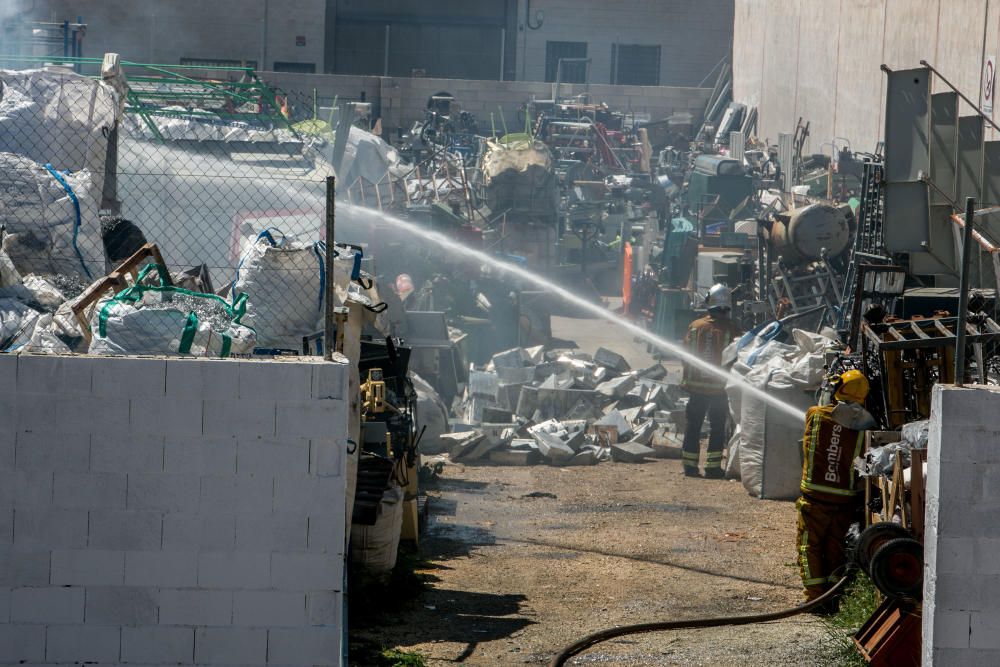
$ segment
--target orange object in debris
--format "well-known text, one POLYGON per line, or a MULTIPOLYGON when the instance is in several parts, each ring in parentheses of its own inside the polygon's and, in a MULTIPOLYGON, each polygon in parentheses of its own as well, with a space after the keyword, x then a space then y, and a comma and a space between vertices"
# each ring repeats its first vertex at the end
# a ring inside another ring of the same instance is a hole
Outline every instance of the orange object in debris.
POLYGON ((633 257, 633 250, 630 242, 625 242, 624 247, 623 278, 622 292, 623 304, 623 311, 627 316, 630 310, 631 298, 631 281, 633 257))

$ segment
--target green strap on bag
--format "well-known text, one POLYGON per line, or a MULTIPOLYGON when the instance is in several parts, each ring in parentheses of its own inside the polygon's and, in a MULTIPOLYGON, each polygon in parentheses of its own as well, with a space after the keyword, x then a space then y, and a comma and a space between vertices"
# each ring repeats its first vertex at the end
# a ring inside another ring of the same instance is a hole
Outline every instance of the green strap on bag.
POLYGON ((188 315, 178 349, 178 352, 182 354, 189 354, 198 330, 199 320, 196 314, 192 311, 188 315))
MULTIPOLYGON (((165 284, 168 275, 165 266, 157 264, 148 264, 137 276, 136 283, 116 294, 103 305, 98 317, 98 335, 103 338, 107 337, 107 322, 111 315, 111 309, 118 304, 133 304, 139 302, 146 292, 157 292, 163 294, 179 294, 197 298, 212 300, 221 305, 233 324, 238 324, 252 330, 248 325, 242 324, 241 320, 246 313, 247 305, 247 294, 241 293, 231 305, 227 300, 214 294, 196 292, 165 284), (161 285, 153 286, 141 284, 145 277, 154 270, 158 273, 161 285)), ((178 349, 180 354, 190 354, 199 325, 197 314, 192 311, 188 313, 178 349)), ((226 357, 230 355, 232 344, 231 336, 221 332, 222 342, 220 357, 226 357)))

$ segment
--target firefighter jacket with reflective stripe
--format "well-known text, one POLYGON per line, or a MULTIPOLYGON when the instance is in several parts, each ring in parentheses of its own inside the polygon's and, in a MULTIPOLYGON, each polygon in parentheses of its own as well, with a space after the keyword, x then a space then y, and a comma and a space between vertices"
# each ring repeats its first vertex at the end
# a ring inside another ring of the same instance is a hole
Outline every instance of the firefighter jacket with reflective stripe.
MULTIPOLYGON (((728 318, 708 315, 695 321, 689 326, 684 342, 687 349, 697 357, 715 366, 720 366, 723 351, 740 333, 735 323, 728 318)), ((726 380, 722 377, 697 366, 685 362, 682 386, 690 392, 712 395, 724 394, 726 380)))
POLYGON ((864 431, 853 430, 835 421, 832 416, 835 405, 811 407, 806 414, 803 448, 804 457, 801 487, 804 496, 830 502, 849 502, 857 499, 861 490, 853 465, 854 461, 862 452, 864 431))

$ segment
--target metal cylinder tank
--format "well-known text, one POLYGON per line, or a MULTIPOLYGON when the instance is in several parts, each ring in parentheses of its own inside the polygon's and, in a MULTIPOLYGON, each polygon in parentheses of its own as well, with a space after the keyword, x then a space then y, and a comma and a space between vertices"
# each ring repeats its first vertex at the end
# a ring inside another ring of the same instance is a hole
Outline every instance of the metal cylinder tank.
POLYGON ((786 264, 793 264, 820 259, 823 252, 829 257, 835 257, 845 251, 850 243, 853 215, 848 205, 837 207, 825 204, 814 204, 777 214, 771 229, 771 238, 772 250, 782 256, 786 264))

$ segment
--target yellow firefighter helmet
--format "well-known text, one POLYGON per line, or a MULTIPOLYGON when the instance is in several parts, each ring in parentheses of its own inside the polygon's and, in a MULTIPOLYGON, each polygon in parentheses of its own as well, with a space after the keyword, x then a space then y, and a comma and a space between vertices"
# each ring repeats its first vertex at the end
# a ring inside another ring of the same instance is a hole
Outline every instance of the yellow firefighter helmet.
POLYGON ((863 403, 869 392, 869 382, 862 372, 857 370, 848 370, 840 376, 835 395, 836 399, 842 401, 849 401, 857 403, 863 403))

